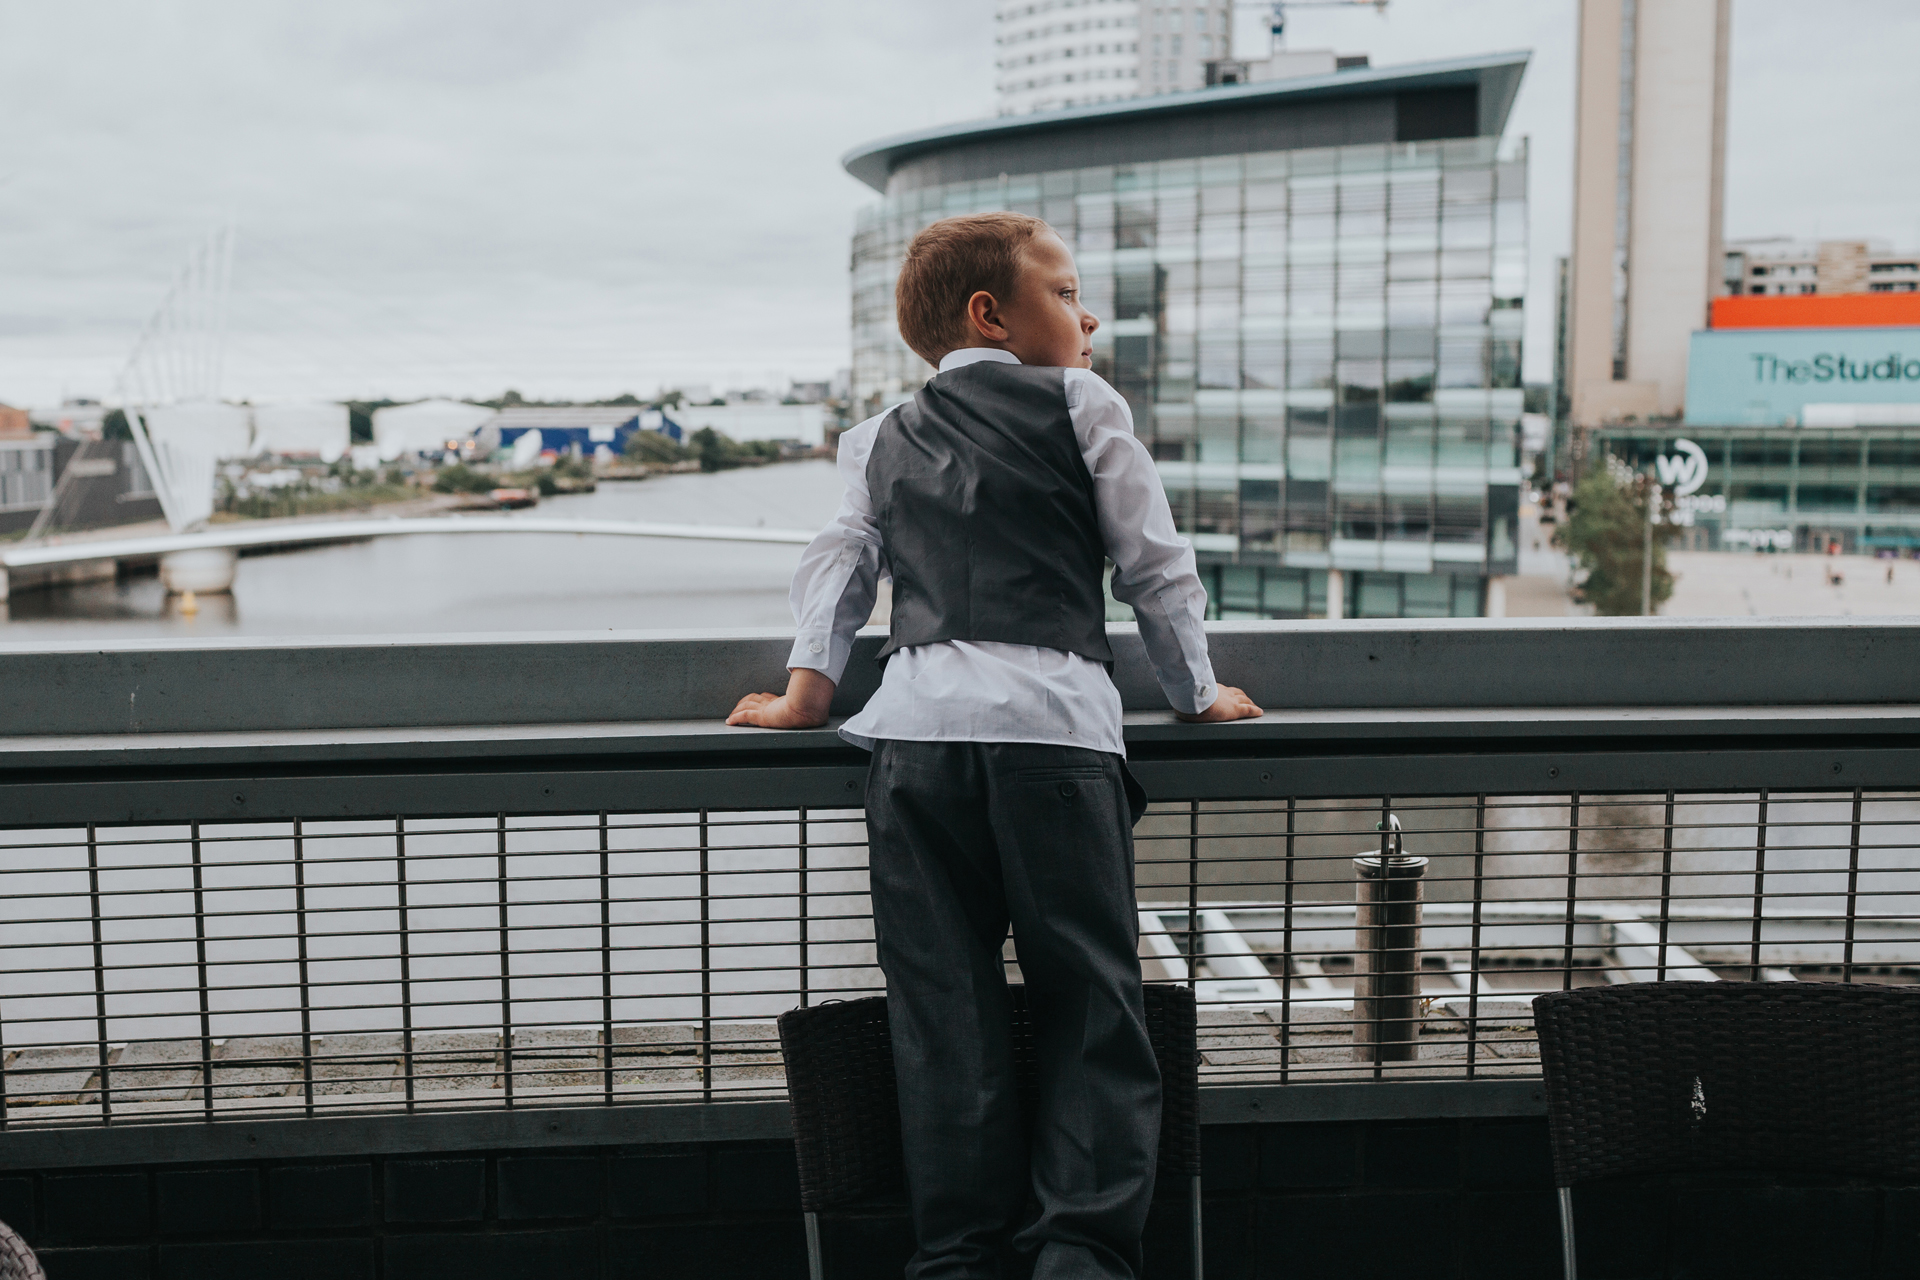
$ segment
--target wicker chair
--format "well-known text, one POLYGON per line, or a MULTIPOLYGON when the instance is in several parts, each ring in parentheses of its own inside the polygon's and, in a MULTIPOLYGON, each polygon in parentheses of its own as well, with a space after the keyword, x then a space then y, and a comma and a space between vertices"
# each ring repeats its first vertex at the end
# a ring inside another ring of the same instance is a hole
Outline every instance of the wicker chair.
POLYGON ((1577 1280, 1571 1191, 1575 1184, 1599 1178, 1648 1173, 1733 1171, 1793 1177, 1832 1176, 1885 1185, 1910 1185, 1920 1177, 1920 1091, 1914 1087, 1915 1064, 1920 1058, 1920 988, 1828 983, 1669 982, 1628 984, 1551 993, 1533 1001, 1545 1081, 1566 1280, 1577 1280))
POLYGON ((46 1280, 45 1274, 33 1252, 22 1238, 4 1223, 0 1223, 0 1280, 46 1280))
MULTIPOLYGON (((876 997, 788 1011, 778 1021, 792 1110, 811 1280, 824 1280, 818 1214, 903 1188, 905 1179, 897 1095, 885 998, 876 997)), ((1187 987, 1150 985, 1145 988, 1146 1023, 1162 1076, 1163 1112, 1158 1167, 1160 1178, 1186 1178, 1191 1199, 1190 1226, 1195 1280, 1202 1277, 1197 1033, 1194 994, 1187 987)), ((1023 1108, 1031 1115, 1038 1103, 1037 1049, 1024 986, 1012 984, 1012 1040, 1017 1084, 1023 1108)))

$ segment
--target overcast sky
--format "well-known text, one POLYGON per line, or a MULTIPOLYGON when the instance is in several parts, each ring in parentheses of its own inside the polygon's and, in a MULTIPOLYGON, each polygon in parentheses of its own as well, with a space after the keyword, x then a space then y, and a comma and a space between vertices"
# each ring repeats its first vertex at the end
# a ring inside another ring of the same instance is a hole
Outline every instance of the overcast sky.
MULTIPOLYGON (((106 396, 140 329, 197 242, 228 220, 240 228, 225 393, 232 397, 486 395, 601 396, 689 380, 740 385, 827 375, 848 363, 847 253, 855 211, 876 197, 837 165, 847 148, 890 133, 992 114, 992 0, 713 0, 649 3, 644 0, 0 0, 0 401, 44 405, 65 395, 106 396)), ((1920 7, 1909 0, 1735 0, 1729 160, 1728 234, 1861 235, 1920 243, 1920 167, 1909 163, 1920 98, 1912 68, 1920 49, 1920 7)), ((1574 0, 1394 0, 1387 14, 1296 9, 1289 43, 1371 54, 1378 65, 1515 48, 1535 52, 1508 129, 1532 137, 1532 222, 1527 377, 1550 377, 1552 262, 1569 244, 1574 0)))

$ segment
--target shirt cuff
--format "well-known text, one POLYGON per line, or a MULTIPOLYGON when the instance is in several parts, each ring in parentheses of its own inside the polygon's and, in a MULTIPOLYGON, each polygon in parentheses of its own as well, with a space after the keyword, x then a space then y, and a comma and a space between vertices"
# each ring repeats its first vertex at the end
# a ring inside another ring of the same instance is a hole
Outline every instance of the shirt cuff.
POLYGON ((1201 714, 1208 710, 1220 696, 1217 683, 1209 679, 1198 683, 1194 686, 1193 707, 1191 714, 1201 714))
POLYGON ((804 668, 824 672, 829 672, 831 652, 831 637, 825 633, 803 634, 797 636, 791 650, 787 664, 789 669, 804 668))

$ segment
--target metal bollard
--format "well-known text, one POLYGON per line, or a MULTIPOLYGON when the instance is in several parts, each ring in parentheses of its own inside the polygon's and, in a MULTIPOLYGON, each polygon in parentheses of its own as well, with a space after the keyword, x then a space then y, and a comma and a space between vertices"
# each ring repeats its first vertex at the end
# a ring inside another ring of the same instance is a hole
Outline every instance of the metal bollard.
POLYGON ((1357 881, 1353 1060, 1368 1063, 1412 1061, 1419 1057, 1422 881, 1429 859, 1405 855, 1398 817, 1390 814, 1380 853, 1354 858, 1357 881))

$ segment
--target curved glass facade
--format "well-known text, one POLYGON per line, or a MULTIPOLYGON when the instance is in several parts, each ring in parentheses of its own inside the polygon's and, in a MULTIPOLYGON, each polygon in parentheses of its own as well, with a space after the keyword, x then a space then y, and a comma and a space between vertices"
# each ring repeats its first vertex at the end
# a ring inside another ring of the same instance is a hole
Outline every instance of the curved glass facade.
POLYGON ((852 254, 854 398, 870 414, 911 394, 932 371, 899 340, 893 313, 893 282, 907 242, 923 225, 949 215, 1005 209, 1043 217, 1076 249, 1087 306, 1104 322, 1095 339, 1095 366, 1133 405, 1137 434, 1155 453, 1180 527, 1196 544, 1221 616, 1325 616, 1330 577, 1345 616, 1441 616, 1480 613, 1486 575, 1513 572, 1519 481, 1520 355, 1526 263, 1526 155, 1501 156, 1492 137, 1243 154, 1009 176, 896 193, 860 215, 852 254))

